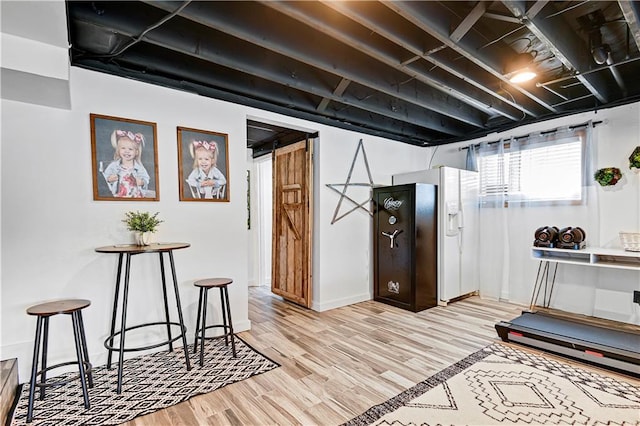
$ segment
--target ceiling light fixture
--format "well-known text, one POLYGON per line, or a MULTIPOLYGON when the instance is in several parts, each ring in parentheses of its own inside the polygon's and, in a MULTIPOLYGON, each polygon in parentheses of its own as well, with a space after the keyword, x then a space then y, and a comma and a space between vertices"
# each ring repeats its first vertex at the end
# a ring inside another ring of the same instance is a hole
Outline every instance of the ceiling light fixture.
POLYGON ((531 80, 537 76, 537 73, 527 68, 526 69, 519 71, 510 78, 510 82, 515 83, 522 83, 531 80))
POLYGON ((522 83, 531 80, 537 76, 537 74, 533 66, 533 56, 529 53, 519 53, 516 57, 507 67, 507 76, 512 83, 522 83))

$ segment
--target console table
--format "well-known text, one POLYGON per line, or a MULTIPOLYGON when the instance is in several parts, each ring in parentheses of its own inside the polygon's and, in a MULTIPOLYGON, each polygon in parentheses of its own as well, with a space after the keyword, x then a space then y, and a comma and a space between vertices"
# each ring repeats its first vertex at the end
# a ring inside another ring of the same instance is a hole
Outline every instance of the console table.
POLYGON ((173 256, 173 250, 182 249, 189 247, 189 243, 162 243, 145 246, 125 244, 126 245, 114 245, 95 248, 96 252, 118 254, 118 267, 115 286, 115 293, 110 330, 110 334, 103 344, 108 351, 107 368, 111 368, 112 353, 117 351, 119 355, 118 366, 117 393, 121 393, 122 383, 124 352, 145 350, 167 345, 172 352, 173 348, 172 342, 182 339, 184 353, 187 370, 191 369, 188 353, 188 348, 186 340, 186 328, 184 324, 182 311, 173 256), (160 268, 164 301, 165 320, 160 322, 148 323, 127 327, 126 320, 129 286, 131 256, 146 253, 159 253, 160 268), (165 341, 142 347, 125 347, 125 333, 129 330, 158 325, 166 327, 168 337, 165 341), (168 254, 179 323, 170 321, 167 294, 167 289, 163 254, 168 254), (121 279, 124 268, 124 287, 122 297, 122 304, 120 324, 120 330, 116 332, 116 321, 121 279), (172 337, 171 326, 179 326, 180 332, 172 337), (115 345, 113 339, 119 335, 119 345, 115 345), (123 265, 123 256, 125 261, 123 265))
POLYGON ((626 251, 622 249, 618 249, 594 247, 588 247, 584 249, 578 250, 538 247, 532 247, 531 255, 533 259, 540 261, 530 304, 530 310, 533 311, 542 288, 544 287, 543 303, 542 307, 549 307, 550 302, 555 280, 557 269, 559 263, 581 265, 596 267, 635 270, 640 271, 640 252, 626 251), (555 263, 552 276, 550 277, 552 267, 551 262, 555 263))

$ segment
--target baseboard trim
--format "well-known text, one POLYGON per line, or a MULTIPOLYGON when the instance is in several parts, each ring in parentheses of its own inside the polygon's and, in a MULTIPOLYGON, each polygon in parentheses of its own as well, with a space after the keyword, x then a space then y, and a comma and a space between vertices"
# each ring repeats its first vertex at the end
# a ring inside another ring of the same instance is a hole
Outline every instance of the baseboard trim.
POLYGON ((312 303, 311 309, 318 312, 321 312, 361 302, 366 301, 372 300, 372 295, 369 293, 365 293, 361 294, 338 299, 331 300, 320 304, 312 303))

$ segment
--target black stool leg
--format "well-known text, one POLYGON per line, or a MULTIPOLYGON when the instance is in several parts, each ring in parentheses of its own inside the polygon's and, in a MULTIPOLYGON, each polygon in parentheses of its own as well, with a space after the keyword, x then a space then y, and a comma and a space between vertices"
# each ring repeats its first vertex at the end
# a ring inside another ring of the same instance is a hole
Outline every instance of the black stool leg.
POLYGON ((234 340, 234 334, 231 316, 230 304, 229 302, 228 289, 225 285, 224 290, 224 291, 226 303, 227 317, 229 322, 229 326, 230 336, 232 348, 233 358, 237 357, 236 352, 234 340))
POLYGON ((29 393, 27 418, 26 422, 29 423, 33 420, 33 411, 35 391, 37 373, 38 371, 38 363, 39 357, 40 343, 42 328, 42 324, 43 320, 42 317, 38 316, 36 330, 32 363, 32 371, 31 375, 29 393))
POLYGON ((84 405, 86 409, 90 409, 90 405, 89 398, 87 388, 85 367, 84 363, 82 346, 81 343, 80 326, 78 317, 79 311, 75 311, 71 313, 74 336, 75 345, 79 371, 82 390, 83 391, 84 405))
POLYGON ((83 350, 84 360, 87 364, 89 366, 89 370, 87 372, 89 387, 93 389, 93 381, 91 368, 91 364, 89 358, 88 351, 88 347, 86 341, 86 337, 85 332, 82 315, 82 311, 78 311, 78 322, 81 340, 81 346, 83 350))
POLYGON ((229 343, 228 338, 228 331, 227 314, 225 305, 224 292, 225 288, 226 290, 226 286, 221 286, 223 287, 219 287, 219 291, 221 306, 222 315, 223 319, 223 324, 222 328, 224 333, 225 345, 227 347, 229 343))
MULTIPOLYGON (((47 315, 44 319, 44 332, 43 336, 42 359, 41 366, 40 383, 45 383, 47 371, 46 372, 47 364, 48 344, 49 322, 49 318, 47 315)), ((43 400, 45 396, 45 387, 41 385, 40 390, 40 400, 43 400)))
POLYGON ((201 332, 200 341, 200 359, 199 359, 201 368, 203 366, 204 350, 204 344, 206 332, 206 313, 207 307, 208 289, 203 289, 204 291, 203 299, 202 318, 201 332))
POLYGON ((195 327, 194 348, 193 350, 195 354, 196 352, 197 354, 197 348, 199 332, 200 323, 202 306, 202 301, 204 289, 202 286, 199 291, 199 297, 197 315, 197 319, 195 327))

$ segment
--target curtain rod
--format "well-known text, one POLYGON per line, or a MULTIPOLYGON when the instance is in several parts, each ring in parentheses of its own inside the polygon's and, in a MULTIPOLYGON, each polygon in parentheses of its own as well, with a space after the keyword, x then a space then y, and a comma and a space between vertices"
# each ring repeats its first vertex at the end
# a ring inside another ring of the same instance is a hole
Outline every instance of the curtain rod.
MULTIPOLYGON (((569 130, 572 130, 588 126, 590 122, 585 122, 585 123, 569 126, 568 127, 569 130)), ((562 127, 557 127, 557 128, 540 132, 539 135, 546 135, 554 133, 558 131, 562 127)), ((528 133, 530 134, 515 137, 507 139, 512 139, 516 140, 523 139, 527 138, 533 135, 533 133, 528 133)), ((480 143, 468 145, 464 147, 460 147, 459 150, 460 151, 467 149, 471 146, 478 147, 480 146, 480 143)), ((599 120, 601 121, 597 121, 591 122, 592 126, 595 127, 598 125, 603 123, 605 121, 599 120)), ((499 143, 503 139, 499 140, 487 142, 488 145, 499 143)))

